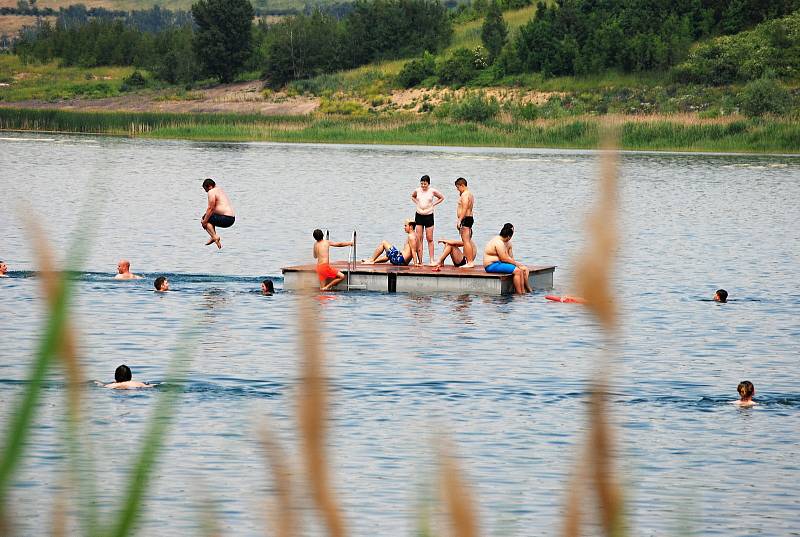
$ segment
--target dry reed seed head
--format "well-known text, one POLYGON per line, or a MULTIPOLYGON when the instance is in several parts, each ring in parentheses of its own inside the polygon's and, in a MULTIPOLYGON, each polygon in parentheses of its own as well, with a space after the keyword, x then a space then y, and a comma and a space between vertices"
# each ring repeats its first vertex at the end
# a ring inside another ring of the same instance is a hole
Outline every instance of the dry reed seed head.
POLYGON ((342 537, 346 534, 344 522, 336 495, 330 483, 325 442, 325 430, 327 422, 327 388, 322 369, 323 355, 320 341, 319 318, 316 301, 311 300, 311 293, 307 291, 299 295, 300 348, 302 349, 301 381, 298 392, 298 424, 302 439, 302 451, 304 455, 306 476, 315 506, 321 515, 331 537, 342 537))
MULTIPOLYGON (((57 302, 65 283, 66 273, 60 273, 56 270, 52 249, 36 219, 31 216, 31 211, 27 210, 23 214, 33 238, 34 250, 40 270, 43 291, 52 311, 58 306, 57 302)), ((83 381, 82 369, 77 356, 77 347, 75 333, 69 320, 65 320, 64 326, 60 335, 60 340, 57 353, 64 365, 67 378, 68 410, 75 419, 79 418, 80 402, 83 381)))
POLYGON ((273 530, 276 537, 292 537, 297 534, 297 525, 294 513, 294 504, 292 496, 292 486, 291 473, 287 459, 278 441, 272 437, 266 424, 261 430, 259 436, 267 461, 272 473, 275 492, 275 502, 268 502, 267 512, 275 522, 273 530))
POLYGON ((470 488, 463 476, 461 471, 452 455, 452 450, 448 443, 444 442, 439 454, 441 479, 441 487, 453 535, 459 537, 475 537, 479 536, 476 512, 470 488))

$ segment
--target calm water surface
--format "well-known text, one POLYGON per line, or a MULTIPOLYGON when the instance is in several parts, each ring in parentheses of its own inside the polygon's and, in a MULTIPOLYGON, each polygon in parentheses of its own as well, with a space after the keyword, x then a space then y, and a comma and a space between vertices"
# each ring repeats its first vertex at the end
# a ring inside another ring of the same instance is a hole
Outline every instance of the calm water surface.
MULTIPOLYGON (((273 488, 257 432, 266 421, 290 453, 295 456, 294 406, 298 365, 296 295, 281 290, 280 266, 311 261, 312 229, 328 228, 333 240, 345 240, 357 228, 363 256, 382 239, 402 241, 402 219, 414 214, 409 195, 425 172, 448 199, 436 211, 437 237, 455 237, 455 177, 466 176, 476 197, 475 238, 480 247, 507 221, 514 223, 516 256, 531 263, 556 264, 556 292, 570 293, 573 261, 583 241, 583 217, 594 196, 597 153, 576 151, 193 143, 5 133, 0 141, 0 166, 5 180, 0 255, 13 272, 0 285, 0 424, 4 430, 21 391, 42 325, 42 299, 24 213, 38 216, 62 260, 76 239, 90 245, 78 284, 74 314, 87 378, 110 382, 116 365, 127 362, 140 380, 162 382, 185 326, 200 327, 176 417, 141 518, 142 535, 199 535, 210 503, 224 535, 264 535, 265 503, 273 488), (236 226, 222 232, 224 250, 202 246, 207 237, 198 223, 206 202, 199 179, 211 175, 228 191, 238 211, 236 226), (145 280, 121 283, 111 279, 119 258, 128 258, 145 280), (159 297, 152 292, 152 278, 167 273, 175 292, 159 297), (259 280, 274 276, 279 292, 271 298, 257 294, 259 280)), ((612 373, 613 413, 633 535, 800 535, 800 335, 798 282, 800 159, 792 157, 660 154, 623 155, 620 216, 623 242, 615 283, 624 323, 612 373), (730 404, 739 380, 753 380, 761 406, 743 411, 730 404), (706 301, 719 286, 732 293, 727 306, 706 301)), ((460 461, 474 489, 484 535, 558 535, 566 482, 585 428, 586 388, 602 355, 603 340, 595 324, 579 306, 547 303, 540 293, 523 297, 381 295, 356 293, 319 299, 332 393, 331 464, 352 535, 413 535, 428 498, 436 495, 432 472, 441 430, 454 439, 460 461)), ((100 509, 107 520, 113 514, 158 390, 122 394, 89 385, 84 431, 91 442, 100 509)), ((62 443, 65 389, 55 373, 46 385, 35 432, 12 494, 12 512, 20 535, 40 534, 52 522, 54 499, 67 481, 62 443)), ((305 506, 306 534, 320 529, 305 506)))

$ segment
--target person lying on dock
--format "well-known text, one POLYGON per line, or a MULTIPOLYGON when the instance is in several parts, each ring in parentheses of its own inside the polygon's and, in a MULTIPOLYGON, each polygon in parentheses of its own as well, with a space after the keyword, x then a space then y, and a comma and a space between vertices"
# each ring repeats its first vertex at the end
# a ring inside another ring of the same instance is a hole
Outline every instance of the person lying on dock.
POLYGON ((217 187, 214 179, 206 178, 202 185, 208 196, 208 206, 201 220, 201 224, 210 236, 210 239, 204 244, 208 245, 215 243, 220 250, 222 247, 220 238, 216 232, 216 227, 227 228, 232 226, 235 221, 235 213, 231 203, 226 193, 219 187, 217 187))
POLYGON ((117 266, 118 274, 113 278, 126 280, 135 279, 141 279, 142 277, 134 274, 130 272, 130 262, 127 260, 120 260, 117 266))
POLYGON ((7 264, 2 261, 0 261, 0 277, 8 277, 7 273, 8 269, 7 264))
POLYGON ((737 387, 737 390, 741 398, 733 403, 738 406, 747 407, 752 406, 758 404, 752 399, 755 393, 755 389, 753 383, 746 380, 739 383, 737 387))
POLYGON ((126 389, 147 388, 154 387, 152 385, 132 380, 132 373, 129 367, 123 364, 118 367, 115 371, 115 382, 104 385, 105 388, 118 389, 126 389))
POLYGON ((455 182, 455 186, 459 193, 459 199, 457 205, 457 229, 461 237, 465 255, 472 260, 463 265, 466 268, 472 268, 477 254, 477 250, 473 248, 471 238, 473 233, 472 230, 474 222, 473 214, 474 202, 474 196, 468 188, 467 180, 460 176, 455 182))
POLYGON ((261 291, 263 295, 268 296, 272 296, 274 293, 274 285, 272 281, 268 279, 264 279, 261 284, 261 291))
POLYGON ((365 264, 372 264, 389 262, 393 265, 409 265, 412 260, 418 265, 422 265, 419 250, 419 243, 415 231, 415 221, 408 219, 404 221, 404 230, 407 234, 407 238, 401 251, 387 241, 382 241, 375 250, 373 256, 367 260, 361 260, 365 264))
POLYGON ((486 272, 491 273, 508 274, 512 274, 516 294, 522 294, 532 291, 529 282, 529 270, 525 265, 516 261, 513 256, 513 247, 511 241, 514 231, 513 225, 509 223, 505 223, 498 236, 492 238, 486 246, 484 252, 483 262, 486 272))
POLYGON ((450 257, 455 267, 462 267, 469 263, 474 265, 475 256, 477 251, 477 248, 470 235, 470 247, 472 258, 469 260, 461 249, 465 244, 459 240, 439 240, 438 242, 444 244, 444 249, 437 262, 433 267, 442 267, 448 256, 450 257))
POLYGON ((165 292, 169 291, 169 283, 166 277, 160 276, 155 279, 154 283, 155 291, 158 292, 165 292))
POLYGON ((728 294, 727 290, 722 289, 718 289, 715 293, 713 298, 715 302, 725 303, 727 302, 728 294))
POLYGON ((340 242, 333 242, 325 239, 322 230, 316 228, 313 232, 313 236, 316 241, 313 248, 313 254, 317 261, 317 272, 320 283, 320 289, 323 291, 328 291, 344 280, 345 275, 330 265, 329 252, 329 247, 338 247, 353 246, 352 241, 340 242))

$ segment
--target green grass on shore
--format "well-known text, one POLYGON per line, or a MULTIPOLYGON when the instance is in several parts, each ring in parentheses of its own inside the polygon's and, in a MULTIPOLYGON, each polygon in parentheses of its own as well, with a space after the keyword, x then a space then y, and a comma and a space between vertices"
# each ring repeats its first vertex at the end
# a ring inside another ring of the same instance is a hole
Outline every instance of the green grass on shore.
MULTIPOLYGON (((0 108, 0 130, 11 130, 87 133, 215 141, 251 141, 476 146, 577 148, 591 149, 598 146, 601 119, 586 117, 530 122, 512 122, 466 123, 409 115, 355 118, 306 116, 270 117, 261 115, 94 112, 0 108)), ((800 153, 800 126, 796 122, 777 120, 754 120, 712 121, 676 119, 660 116, 647 119, 616 116, 609 119, 620 127, 622 149, 651 150, 800 153)))

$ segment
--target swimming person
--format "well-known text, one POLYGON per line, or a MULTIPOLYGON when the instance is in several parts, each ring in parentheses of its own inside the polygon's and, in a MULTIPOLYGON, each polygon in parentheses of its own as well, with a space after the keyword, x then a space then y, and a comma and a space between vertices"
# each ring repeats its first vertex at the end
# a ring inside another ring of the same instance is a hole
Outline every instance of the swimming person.
POLYGON ((753 399, 755 392, 754 385, 749 380, 744 380, 738 384, 737 389, 741 399, 734 401, 734 405, 745 407, 752 406, 758 404, 753 399))
POLYGON ((713 298, 715 302, 725 303, 727 302, 728 294, 727 290, 722 289, 718 289, 715 293, 713 298))
POLYGON ((313 248, 313 255, 317 262, 317 268, 316 268, 322 291, 328 291, 344 280, 345 275, 330 265, 329 252, 329 247, 338 247, 353 246, 353 241, 339 242, 333 242, 324 238, 323 232, 319 229, 315 229, 312 234, 313 237, 316 241, 313 248))
POLYGON ((420 262, 423 258, 423 246, 422 242, 424 229, 428 244, 430 264, 435 267, 434 258, 434 210, 435 206, 443 202, 445 198, 438 190, 430 187, 430 177, 424 174, 420 179, 420 186, 412 192, 411 197, 416 206, 415 221, 416 225, 415 229, 418 241, 419 255, 420 262))
POLYGON ((219 187, 217 187, 214 179, 206 178, 202 184, 203 188, 208 194, 208 206, 201 220, 201 225, 211 237, 205 244, 216 243, 218 248, 222 248, 220 237, 216 234, 216 227, 227 228, 232 226, 235 221, 235 213, 231 203, 226 193, 219 187))
POLYGON ((115 373, 115 382, 104 385, 104 387, 114 389, 126 389, 147 388, 154 387, 152 385, 132 380, 132 373, 129 367, 123 364, 116 368, 115 373))
POLYGON ((459 193, 459 198, 457 206, 457 228, 460 234, 464 248, 464 253, 467 258, 472 260, 463 265, 466 269, 474 266, 474 260, 478 252, 473 249, 471 238, 474 221, 473 215, 474 201, 474 195, 469 191, 467 181, 463 177, 459 177, 455 182, 455 186, 459 193))
POLYGON ((113 279, 123 279, 127 280, 132 279, 140 279, 143 277, 130 273, 130 262, 124 259, 119 261, 117 267, 118 273, 113 279))
POLYGON ((268 279, 264 279, 261 284, 261 291, 263 295, 268 296, 272 296, 274 293, 274 286, 272 281, 268 279))
POLYGON ((8 268, 5 262, 1 261, 0 262, 0 277, 8 277, 7 273, 8 269, 8 268))
POLYGON ((516 294, 521 294, 532 291, 529 282, 529 270, 525 265, 516 261, 513 256, 513 247, 511 241, 515 229, 511 223, 505 223, 498 236, 492 238, 486 246, 484 252, 483 263, 485 267, 485 271, 489 273, 512 274, 516 294))
POLYGON ((361 260, 365 264, 386 263, 387 261, 394 265, 409 265, 412 260, 417 264, 421 264, 420 254, 420 250, 415 230, 415 221, 410 219, 404 220, 404 231, 408 234, 401 251, 384 239, 376 249, 372 257, 368 260, 361 260))
POLYGON ((437 242, 444 244, 444 249, 435 266, 438 267, 442 267, 447 257, 450 257, 455 267, 460 267, 465 265, 469 262, 474 264, 475 256, 478 249, 470 237, 470 243, 472 254, 472 258, 470 259, 463 253, 461 249, 464 245, 464 243, 460 241, 444 239, 437 242))
POLYGON ((169 283, 166 277, 162 276, 158 276, 154 281, 154 285, 156 292, 164 292, 169 291, 169 283))

